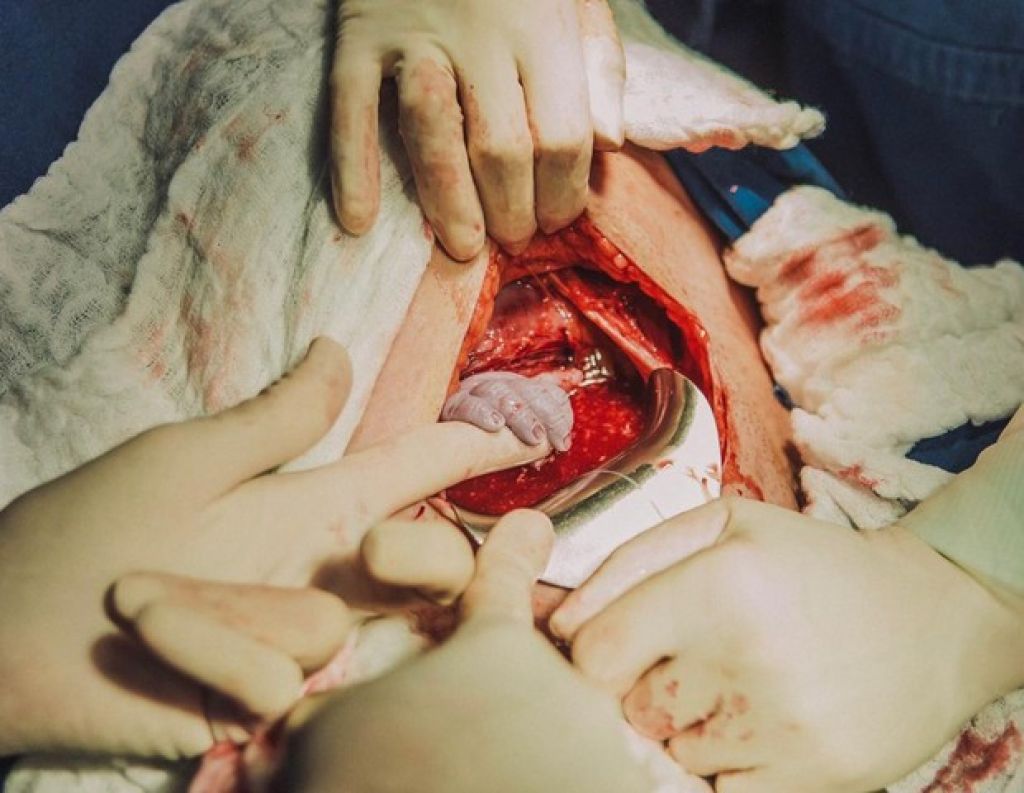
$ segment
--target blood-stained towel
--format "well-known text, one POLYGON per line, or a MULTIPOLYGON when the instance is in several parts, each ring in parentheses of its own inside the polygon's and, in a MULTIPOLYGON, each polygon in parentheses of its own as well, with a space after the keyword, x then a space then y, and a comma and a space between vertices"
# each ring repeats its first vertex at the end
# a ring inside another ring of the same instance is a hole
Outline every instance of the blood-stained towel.
POLYGON ((862 528, 876 528, 892 522, 951 478, 952 474, 905 456, 914 444, 970 422, 978 425, 1011 415, 1024 399, 1024 266, 1006 259, 989 267, 965 268, 899 234, 888 216, 845 203, 820 188, 801 187, 784 194, 725 255, 727 270, 735 280, 756 288, 765 324, 760 347, 777 382, 788 392, 795 406, 791 414, 794 438, 804 464, 800 479, 812 515, 862 528))
MULTIPOLYGON (((344 451, 430 257, 433 238, 417 206, 396 130, 393 95, 382 101, 382 212, 373 231, 358 240, 339 231, 331 214, 326 173, 326 82, 333 39, 333 11, 326 0, 250 0, 186 0, 160 15, 115 67, 109 86, 87 114, 77 140, 27 194, 0 212, 0 503, 95 456, 150 426, 215 411, 259 391, 295 363, 315 335, 329 334, 347 345, 356 371, 351 398, 331 433, 297 464, 312 466, 344 451)), ((626 122, 629 139, 656 148, 761 145, 788 146, 823 129, 820 113, 776 100, 672 42, 637 2, 613 2, 625 42, 628 66, 626 122)), ((166 769, 117 763, 104 766, 53 758, 26 760, 6 784, 15 793, 76 790, 101 792, 180 789, 182 776, 166 769)))

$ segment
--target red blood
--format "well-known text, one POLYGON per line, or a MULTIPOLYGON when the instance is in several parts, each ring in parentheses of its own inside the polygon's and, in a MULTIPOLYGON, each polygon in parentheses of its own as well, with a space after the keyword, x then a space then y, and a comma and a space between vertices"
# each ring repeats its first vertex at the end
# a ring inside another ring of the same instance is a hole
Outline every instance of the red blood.
POLYGON ((970 729, 963 732, 947 764, 939 771, 934 779, 921 793, 971 793, 976 783, 991 779, 1008 768, 1011 762, 1015 761, 1022 748, 1022 738, 1015 725, 1011 722, 999 736, 992 740, 986 740, 970 729))
POLYGON ((500 515, 512 509, 534 505, 582 475, 596 469, 634 443, 644 426, 642 393, 637 385, 615 380, 578 388, 570 395, 574 416, 570 450, 566 453, 551 455, 539 462, 489 474, 465 481, 447 491, 447 498, 457 505, 481 514, 500 515))
POLYGON ((571 362, 575 352, 595 346, 594 333, 567 301, 552 293, 544 279, 515 281, 500 291, 495 299, 492 318, 477 346, 470 352, 463 377, 486 371, 514 371, 527 377, 554 369, 571 362))
POLYGON ((458 623, 458 614, 455 609, 432 603, 417 603, 406 607, 405 611, 411 619, 411 627, 418 634, 437 644, 444 643, 454 632, 458 623))
MULTIPOLYGON (((618 284, 630 286, 636 295, 646 297, 657 309, 658 321, 665 327, 672 326, 679 335, 683 352, 676 362, 676 369, 692 381, 710 401, 715 415, 724 452, 729 434, 725 423, 726 413, 724 406, 725 392, 715 377, 708 354, 707 332, 696 315, 677 303, 653 280, 603 236, 591 220, 585 214, 556 235, 535 237, 525 252, 513 257, 498 249, 492 254, 488 279, 496 272, 502 286, 526 276, 535 276, 572 267, 580 267, 576 272, 586 278, 595 275, 595 269, 618 284)), ((478 311, 467 335, 464 355, 475 346, 486 323, 476 324, 489 308, 489 300, 494 294, 487 290, 482 291, 478 311)))
POLYGON ((650 685, 638 685, 629 696, 625 703, 630 722, 639 733, 652 740, 663 741, 667 740, 674 736, 679 730, 671 712, 667 709, 654 703, 650 685))
POLYGON ((852 321, 858 329, 863 330, 891 322, 899 316, 899 309, 881 298, 881 290, 891 288, 899 282, 899 273, 892 267, 871 264, 865 255, 884 240, 884 232, 875 225, 853 230, 843 237, 823 244, 819 249, 794 255, 780 268, 780 281, 798 286, 797 296, 801 309, 801 321, 809 325, 824 325, 840 321, 852 321))
MULTIPOLYGON (((684 352, 675 368, 693 382, 709 400, 717 422, 723 457, 729 460, 729 446, 734 445, 731 429, 728 425, 727 395, 712 367, 708 351, 707 332, 696 315, 675 301, 639 267, 607 241, 585 213, 567 229, 562 231, 557 239, 570 249, 578 262, 582 259, 594 265, 617 282, 633 285, 644 295, 648 297, 664 311, 671 324, 680 334, 684 352)), ((727 465, 723 473, 723 482, 730 482, 740 473, 734 462, 727 465)), ((534 251, 532 243, 527 255, 534 251)))
POLYGON ((585 316, 615 342, 645 379, 656 369, 674 365, 669 334, 665 321, 658 322, 649 317, 653 306, 650 300, 634 289, 627 289, 605 280, 586 279, 572 270, 566 270, 550 277, 559 290, 585 316))
POLYGON ((734 694, 730 697, 729 704, 729 711, 730 715, 742 715, 749 711, 750 707, 748 698, 741 694, 734 694))
POLYGON ((865 281, 845 291, 835 294, 825 295, 819 300, 806 305, 801 316, 801 321, 807 325, 822 325, 856 316, 858 327, 872 327, 884 321, 890 321, 899 315, 899 309, 880 298, 878 284, 865 281))
POLYGON ((841 258, 854 257, 879 245, 883 241, 885 235, 882 229, 873 224, 850 230, 845 236, 825 243, 819 248, 813 250, 794 253, 780 268, 779 280, 790 285, 806 284, 818 271, 821 266, 841 258))
POLYGON ((684 728, 683 732, 699 737, 703 737, 706 733, 713 737, 719 737, 720 730, 714 727, 714 722, 721 716, 724 706, 723 696, 718 695, 711 709, 704 717, 696 720, 684 728))
POLYGON ((878 486, 879 482, 877 479, 871 478, 865 475, 862 464, 858 463, 840 469, 837 473, 840 477, 856 483, 865 488, 871 490, 878 486))
POLYGON ((848 275, 840 269, 819 274, 807 281, 798 291, 798 297, 801 303, 823 299, 829 295, 837 293, 847 285, 848 275))

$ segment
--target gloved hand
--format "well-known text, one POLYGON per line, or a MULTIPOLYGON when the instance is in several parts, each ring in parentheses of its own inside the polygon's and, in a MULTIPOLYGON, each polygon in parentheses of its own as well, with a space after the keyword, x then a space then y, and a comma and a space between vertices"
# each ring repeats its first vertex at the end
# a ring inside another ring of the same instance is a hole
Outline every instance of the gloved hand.
POLYGON ((484 245, 485 229, 498 242, 513 249, 524 247, 537 228, 550 232, 570 223, 585 208, 592 145, 615 149, 623 143, 622 96, 626 67, 606 0, 525 0, 512 4, 495 0, 339 0, 338 49, 330 79, 332 102, 331 144, 333 197, 340 224, 352 233, 362 234, 373 225, 379 206, 378 101, 382 77, 397 78, 400 130, 410 157, 423 212, 451 257, 470 260, 484 245))
POLYGON ((549 521, 538 512, 518 511, 508 514, 492 531, 479 553, 475 575, 462 600, 462 624, 446 644, 371 682, 315 700, 304 700, 289 717, 291 735, 281 788, 292 792, 349 789, 364 792, 416 790, 420 793, 478 791, 527 793, 566 790, 616 793, 651 792, 652 782, 629 751, 615 701, 587 684, 533 627, 530 587, 545 566, 553 538, 549 521))
POLYGON ((1024 597, 1024 509, 1024 406, 1021 406, 1003 430, 997 443, 981 452, 974 465, 901 519, 900 523, 915 533, 936 549, 992 586, 1000 586, 1024 597))
MULTIPOLYGON (((325 339, 315 342, 302 365, 263 394, 222 414, 150 430, 84 466, 17 499, 0 514, 0 672, 6 694, 0 698, 0 753, 68 749, 174 757, 199 754, 224 730, 248 726, 251 717, 278 715, 296 697, 303 673, 330 657, 343 640, 350 620, 344 604, 329 595, 302 587, 341 584, 363 575, 358 551, 367 529, 400 508, 474 474, 527 461, 547 452, 548 446, 525 447, 509 431, 491 434, 462 423, 430 425, 315 470, 285 474, 265 473, 310 447, 333 423, 346 397, 349 379, 347 357, 340 346, 325 339), (233 699, 241 708, 204 707, 202 682, 233 699), (117 623, 134 632, 150 652, 118 632, 117 623)), ((432 572, 416 571, 427 588, 454 572, 441 564, 432 572)))
POLYGON ((931 756, 963 723, 989 701, 1024 682, 1024 612, 1019 601, 984 586, 899 525, 863 534, 758 502, 721 499, 653 528, 616 551, 585 585, 570 595, 551 619, 554 632, 572 640, 573 660, 586 676, 622 698, 625 715, 644 734, 663 741, 682 767, 702 775, 716 774, 719 793, 785 793, 875 790, 898 778, 931 756))

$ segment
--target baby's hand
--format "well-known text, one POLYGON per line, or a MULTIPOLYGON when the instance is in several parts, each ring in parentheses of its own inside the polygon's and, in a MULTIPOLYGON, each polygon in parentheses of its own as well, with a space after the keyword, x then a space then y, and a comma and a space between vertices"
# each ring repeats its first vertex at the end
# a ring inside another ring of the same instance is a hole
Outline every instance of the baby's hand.
POLYGON ((529 445, 537 445, 547 438, 556 451, 568 451, 570 434, 573 424, 573 414, 568 395, 553 380, 542 375, 531 378, 508 372, 485 372, 470 377, 460 383, 459 389, 448 398, 441 413, 441 421, 461 420, 485 430, 495 432, 506 426, 523 442, 529 445))

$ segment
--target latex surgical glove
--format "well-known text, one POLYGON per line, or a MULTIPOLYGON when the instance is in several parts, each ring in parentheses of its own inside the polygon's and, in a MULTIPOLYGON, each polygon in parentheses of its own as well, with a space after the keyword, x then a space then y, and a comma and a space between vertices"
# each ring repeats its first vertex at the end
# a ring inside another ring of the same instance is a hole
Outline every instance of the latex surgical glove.
POLYGON ((281 789, 289 792, 351 790, 372 793, 383 791, 548 793, 553 790, 625 793, 653 790, 650 778, 630 753, 615 700, 588 685, 533 627, 530 588, 545 566, 553 538, 549 520, 538 512, 516 511, 501 519, 480 550, 475 575, 461 602, 462 624, 446 644, 371 682, 313 701, 303 701, 289 719, 291 735, 281 789))
POLYGON ((982 452, 974 465, 902 518, 900 522, 942 553, 983 580, 1024 595, 1024 492, 1024 407, 1020 407, 1001 434, 997 443, 982 452))
POLYGON ((900 526, 863 534, 755 501, 721 499, 654 528, 617 550, 588 582, 570 596, 552 618, 553 631, 572 640, 573 660, 585 675, 622 699, 625 716, 644 734, 666 742, 668 751, 684 768, 701 775, 717 774, 716 789, 722 793, 785 793, 877 790, 905 774, 927 759, 986 703, 1024 682, 1024 611, 1020 601, 983 585, 900 526))
POLYGON ((400 130, 410 159, 423 212, 445 249, 456 259, 469 260, 483 247, 486 232, 501 244, 516 250, 526 245, 538 226, 548 233, 569 224, 585 208, 592 147, 616 148, 623 143, 622 99, 625 71, 621 47, 606 0, 523 0, 514 4, 495 0, 340 0, 338 10, 338 47, 330 79, 332 103, 331 141, 333 197, 340 224, 355 235, 372 227, 379 207, 378 101, 383 77, 394 77, 397 81, 400 130))
POLYGON ((304 363, 264 393, 222 414, 150 430, 76 470, 20 497, 0 513, 0 674, 6 692, 0 699, 0 753, 66 749, 174 757, 198 755, 225 731, 247 730, 254 719, 276 716, 297 697, 303 673, 330 657, 346 636, 350 615, 338 599, 306 587, 327 585, 348 596, 342 585, 363 586, 359 548, 368 529, 399 509, 475 473, 520 463, 546 453, 547 447, 525 447, 508 432, 491 434, 462 423, 430 425, 314 470, 284 474, 267 472, 305 451, 331 427, 346 398, 350 376, 345 350, 326 339, 314 342, 304 363), (209 689, 226 695, 231 707, 210 707, 209 689))
POLYGON ((547 439, 556 451, 568 451, 573 418, 569 397, 553 378, 542 375, 530 378, 512 372, 485 372, 468 377, 460 383, 458 390, 447 399, 441 414, 442 420, 462 420, 489 431, 495 432, 506 426, 524 443, 535 446, 547 439))

